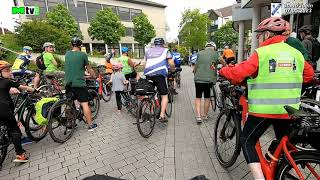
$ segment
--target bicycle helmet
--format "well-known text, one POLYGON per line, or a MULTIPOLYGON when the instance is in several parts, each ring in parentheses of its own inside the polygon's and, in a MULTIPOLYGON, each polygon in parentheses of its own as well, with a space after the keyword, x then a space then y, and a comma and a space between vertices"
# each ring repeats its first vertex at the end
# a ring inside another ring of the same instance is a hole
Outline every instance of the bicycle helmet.
POLYGON ((122 68, 122 64, 120 63, 115 63, 117 64, 113 64, 113 69, 117 70, 122 68))
POLYGON ((177 50, 176 46, 175 48, 172 49, 175 53, 177 50))
POLYGON ((24 46, 23 49, 23 51, 32 51, 33 49, 29 46, 24 46))
POLYGON ((128 53, 129 50, 128 47, 122 47, 121 49, 122 53, 128 53))
POLYGON ((77 46, 78 47, 82 45, 83 44, 81 39, 77 37, 73 37, 71 40, 72 47, 73 46, 77 46))
POLYGON ((286 31, 291 26, 287 27, 289 24, 289 23, 280 17, 271 17, 264 20, 260 23, 255 31, 256 32, 261 32, 266 31, 277 32, 286 31))
POLYGON ((2 60, 0 60, 0 71, 6 68, 10 68, 12 65, 6 61, 2 60))
POLYGON ((312 25, 306 25, 302 26, 300 29, 299 27, 299 32, 311 32, 312 30, 312 25))
POLYGON ((154 41, 154 45, 161 45, 165 44, 165 42, 163 38, 155 38, 154 41))
POLYGON ((50 42, 46 42, 43 44, 43 48, 49 47, 50 46, 54 47, 55 45, 55 44, 50 42))
POLYGON ((215 47, 216 49, 216 44, 215 43, 211 41, 212 42, 207 42, 205 46, 206 47, 215 47))

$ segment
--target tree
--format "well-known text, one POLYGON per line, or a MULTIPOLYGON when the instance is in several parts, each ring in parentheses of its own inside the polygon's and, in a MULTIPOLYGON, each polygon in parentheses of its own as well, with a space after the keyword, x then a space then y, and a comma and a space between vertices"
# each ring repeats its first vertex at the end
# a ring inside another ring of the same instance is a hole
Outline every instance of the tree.
POLYGON ((70 37, 72 37, 76 36, 82 38, 82 34, 79 28, 79 26, 77 22, 73 16, 70 13, 66 7, 62 4, 59 4, 56 6, 51 10, 46 13, 47 22, 52 25, 61 30, 66 32, 70 37))
POLYGON ((113 44, 118 43, 121 37, 125 36, 125 28, 121 23, 119 18, 110 8, 106 8, 106 9, 98 11, 95 16, 92 20, 88 29, 88 33, 93 41, 95 39, 104 41, 107 44, 113 44))
POLYGON ((142 45, 146 45, 156 36, 154 27, 150 22, 145 14, 142 13, 134 18, 133 20, 134 28, 133 27, 134 34, 134 38, 138 43, 142 45))
POLYGON ((71 37, 66 33, 58 29, 54 26, 49 24, 48 22, 41 20, 34 20, 32 21, 24 22, 21 26, 16 29, 17 33, 16 35, 17 37, 18 42, 21 46, 25 46, 26 45, 30 46, 35 50, 33 51, 39 52, 43 51, 42 45, 46 42, 50 42, 55 43, 57 52, 59 53, 63 53, 68 49, 69 49, 71 37))
POLYGON ((233 45, 237 43, 238 37, 238 33, 235 31, 234 30, 232 26, 232 22, 230 21, 229 21, 215 32, 213 36, 215 42, 218 48, 222 48, 227 45, 231 47, 233 45))
POLYGON ((206 14, 201 14, 199 9, 196 9, 192 10, 188 9, 183 12, 182 16, 182 20, 180 23, 180 27, 183 27, 182 28, 179 35, 180 36, 182 40, 182 44, 183 44, 187 47, 195 49, 202 49, 205 45, 207 41, 207 27, 209 23, 210 25, 210 20, 206 14))

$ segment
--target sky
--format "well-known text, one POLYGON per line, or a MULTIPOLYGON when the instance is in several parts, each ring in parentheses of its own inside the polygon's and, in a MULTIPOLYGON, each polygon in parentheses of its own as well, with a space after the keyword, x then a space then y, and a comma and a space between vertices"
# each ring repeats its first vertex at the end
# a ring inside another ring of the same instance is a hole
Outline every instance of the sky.
MULTIPOLYGON (((163 4, 167 6, 165 11, 166 19, 168 25, 170 30, 167 34, 166 40, 171 41, 178 37, 179 25, 182 15, 181 15, 184 10, 190 8, 199 8, 202 13, 207 12, 207 10, 212 9, 217 9, 234 4, 237 0, 150 0, 152 1, 163 4)), ((14 20, 13 21, 14 16, 11 13, 11 8, 13 5, 13 0, 0 0, 1 1, 0 12, 0 26, 2 21, 3 27, 13 30, 14 20)))

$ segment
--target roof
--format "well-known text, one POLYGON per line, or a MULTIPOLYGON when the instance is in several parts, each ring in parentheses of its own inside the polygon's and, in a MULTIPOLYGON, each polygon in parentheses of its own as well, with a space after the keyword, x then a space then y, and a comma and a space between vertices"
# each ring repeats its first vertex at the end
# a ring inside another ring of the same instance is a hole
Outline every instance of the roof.
POLYGON ((221 14, 222 17, 232 16, 232 6, 234 5, 231 5, 223 8, 217 9, 215 11, 220 13, 219 16, 221 14))
POLYGON ((133 3, 145 5, 150 6, 158 7, 162 8, 166 8, 168 6, 158 3, 148 0, 118 0, 121 1, 133 3))
POLYGON ((221 14, 220 12, 216 12, 215 10, 210 9, 210 11, 209 9, 207 13, 209 18, 213 20, 219 19, 218 18, 219 16, 220 18, 221 14))

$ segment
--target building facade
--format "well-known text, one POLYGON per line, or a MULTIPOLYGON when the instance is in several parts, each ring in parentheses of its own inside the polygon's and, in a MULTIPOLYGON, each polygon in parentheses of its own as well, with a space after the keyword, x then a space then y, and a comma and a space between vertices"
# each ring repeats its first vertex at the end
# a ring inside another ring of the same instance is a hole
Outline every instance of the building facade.
POLYGON ((214 41, 213 36, 215 31, 219 30, 218 29, 229 21, 232 21, 232 6, 228 6, 226 7, 214 10, 212 9, 208 10, 207 14, 208 14, 209 19, 212 20, 212 24, 211 25, 208 29, 208 32, 210 40, 214 41))
MULTIPOLYGON (((102 54, 109 50, 111 47, 115 49, 117 55, 119 54, 121 47, 128 47, 135 57, 140 58, 144 56, 145 49, 136 42, 133 37, 133 26, 132 19, 136 16, 143 12, 148 18, 155 28, 156 36, 165 38, 166 34, 165 9, 166 6, 161 4, 152 2, 147 0, 16 0, 16 4, 19 6, 40 6, 40 16, 44 17, 46 12, 52 9, 59 3, 65 5, 78 22, 81 31, 84 38, 83 41, 86 48, 87 52, 92 52, 96 51, 102 54), (105 8, 110 8, 119 16, 122 23, 126 28, 126 36, 121 38, 119 44, 112 44, 108 45, 103 43, 102 41, 92 40, 88 34, 88 29, 90 25, 90 22, 98 10, 102 10, 105 8)), ((21 15, 20 18, 21 22, 27 21, 35 16, 29 16, 21 15)))

